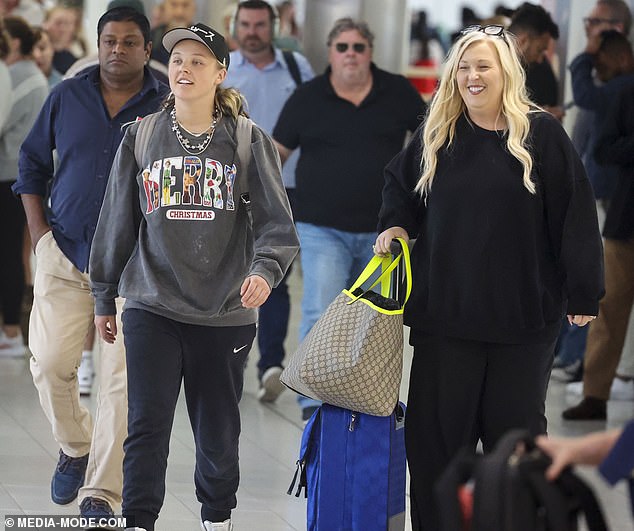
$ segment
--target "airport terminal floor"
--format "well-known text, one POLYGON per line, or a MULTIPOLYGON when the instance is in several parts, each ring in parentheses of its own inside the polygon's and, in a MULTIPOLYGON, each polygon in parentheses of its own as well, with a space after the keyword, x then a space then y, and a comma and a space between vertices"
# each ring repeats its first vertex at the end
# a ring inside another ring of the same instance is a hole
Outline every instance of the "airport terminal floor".
MULTIPOLYGON (((238 494, 238 506, 233 515, 235 531, 300 531, 306 529, 305 518, 306 500, 285 494, 294 473, 302 429, 299 409, 292 392, 286 391, 271 405, 263 405, 256 399, 257 383, 255 364, 259 355, 255 347, 251 354, 245 378, 245 392, 241 403, 242 431, 240 450, 241 482, 238 494)), ((75 502, 65 506, 54 505, 50 498, 50 480, 57 460, 58 448, 51 434, 48 421, 42 412, 25 357, 21 359, 0 359, 0 513, 2 530, 5 515, 77 515, 78 508, 75 502)), ((195 497, 193 481, 194 445, 183 399, 178 404, 172 437, 167 476, 167 491, 164 505, 156 527, 157 531, 199 531, 199 505, 195 497)), ((608 405, 608 422, 571 422, 561 420, 561 411, 578 401, 578 397, 566 397, 565 384, 553 382, 549 390, 547 408, 550 434, 570 436, 618 426, 634 416, 634 401, 610 401, 608 405)), ((626 531, 634 528, 625 484, 610 489, 593 470, 580 470, 598 492, 612 531, 626 531)), ((289 351, 295 348, 300 309, 301 283, 299 268, 295 268, 290 283, 292 302, 292 318, 287 346, 289 351)), ((412 350, 406 349, 404 375, 408 373, 412 350)), ((402 386, 402 397, 406 396, 407 380, 405 376, 402 386)), ((91 398, 86 398, 86 405, 91 405, 91 398)))

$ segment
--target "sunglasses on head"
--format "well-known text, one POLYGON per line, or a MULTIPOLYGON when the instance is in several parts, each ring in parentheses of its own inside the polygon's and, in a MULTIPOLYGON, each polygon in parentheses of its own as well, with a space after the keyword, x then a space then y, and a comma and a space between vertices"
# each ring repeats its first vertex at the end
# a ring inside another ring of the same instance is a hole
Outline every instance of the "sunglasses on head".
POLYGON ((336 43, 335 46, 336 51, 340 53, 346 53, 350 46, 352 46, 353 51, 360 54, 366 50, 366 43, 355 43, 351 44, 347 43, 336 43))
POLYGON ((483 26, 479 25, 470 25, 461 30, 461 34, 463 35, 474 32, 482 32, 486 34, 486 35, 503 37, 505 33, 505 28, 500 25, 487 25, 483 26))

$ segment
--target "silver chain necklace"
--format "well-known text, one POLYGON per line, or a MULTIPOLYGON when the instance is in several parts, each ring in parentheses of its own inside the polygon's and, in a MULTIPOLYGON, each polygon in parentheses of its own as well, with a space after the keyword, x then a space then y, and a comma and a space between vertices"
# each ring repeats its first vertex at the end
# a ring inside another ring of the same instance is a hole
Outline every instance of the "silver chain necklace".
POLYGON ((183 129, 193 136, 196 136, 180 125, 176 118, 175 108, 172 108, 170 115, 172 123, 172 128, 182 148, 191 155, 197 155, 205 151, 211 141, 215 131, 220 114, 219 110, 215 108, 212 118, 212 122, 210 126, 206 131, 207 133, 204 139, 199 144, 194 144, 188 139, 184 137, 181 131, 181 127, 183 129))

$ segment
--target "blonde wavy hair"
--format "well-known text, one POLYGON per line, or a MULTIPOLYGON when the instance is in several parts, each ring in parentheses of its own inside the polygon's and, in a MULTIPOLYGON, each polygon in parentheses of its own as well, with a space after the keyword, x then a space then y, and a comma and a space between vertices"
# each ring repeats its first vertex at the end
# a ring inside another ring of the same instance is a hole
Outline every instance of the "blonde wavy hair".
POLYGON ((466 109, 457 85, 457 74, 459 62, 467 48, 476 42, 489 42, 493 44, 500 62, 503 76, 502 100, 500 113, 506 120, 508 131, 506 137, 507 150, 523 165, 523 184, 529 192, 534 194, 537 190, 531 178, 533 161, 528 144, 528 137, 530 125, 526 109, 534 109, 535 105, 530 101, 525 86, 525 74, 520 59, 514 36, 507 32, 500 36, 490 36, 481 31, 472 31, 462 36, 453 46, 446 60, 438 89, 431 102, 422 135, 423 150, 421 164, 421 175, 415 188, 420 195, 426 195, 430 192, 437 166, 438 153, 446 143, 449 148, 454 140, 457 120, 466 109))

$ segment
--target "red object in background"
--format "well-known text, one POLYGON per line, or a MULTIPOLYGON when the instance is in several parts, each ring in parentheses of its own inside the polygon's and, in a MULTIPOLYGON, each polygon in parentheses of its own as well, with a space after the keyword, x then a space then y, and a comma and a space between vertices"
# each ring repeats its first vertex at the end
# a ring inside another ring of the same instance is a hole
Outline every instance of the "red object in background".
POLYGON ((464 531, 469 531, 471 528, 473 513, 473 485, 469 483, 459 486, 457 494, 462 516, 463 526, 464 531))
POLYGON ((406 76, 419 93, 427 100, 432 96, 436 89, 438 80, 438 71, 435 62, 431 59, 421 59, 412 66, 409 67, 406 76))

